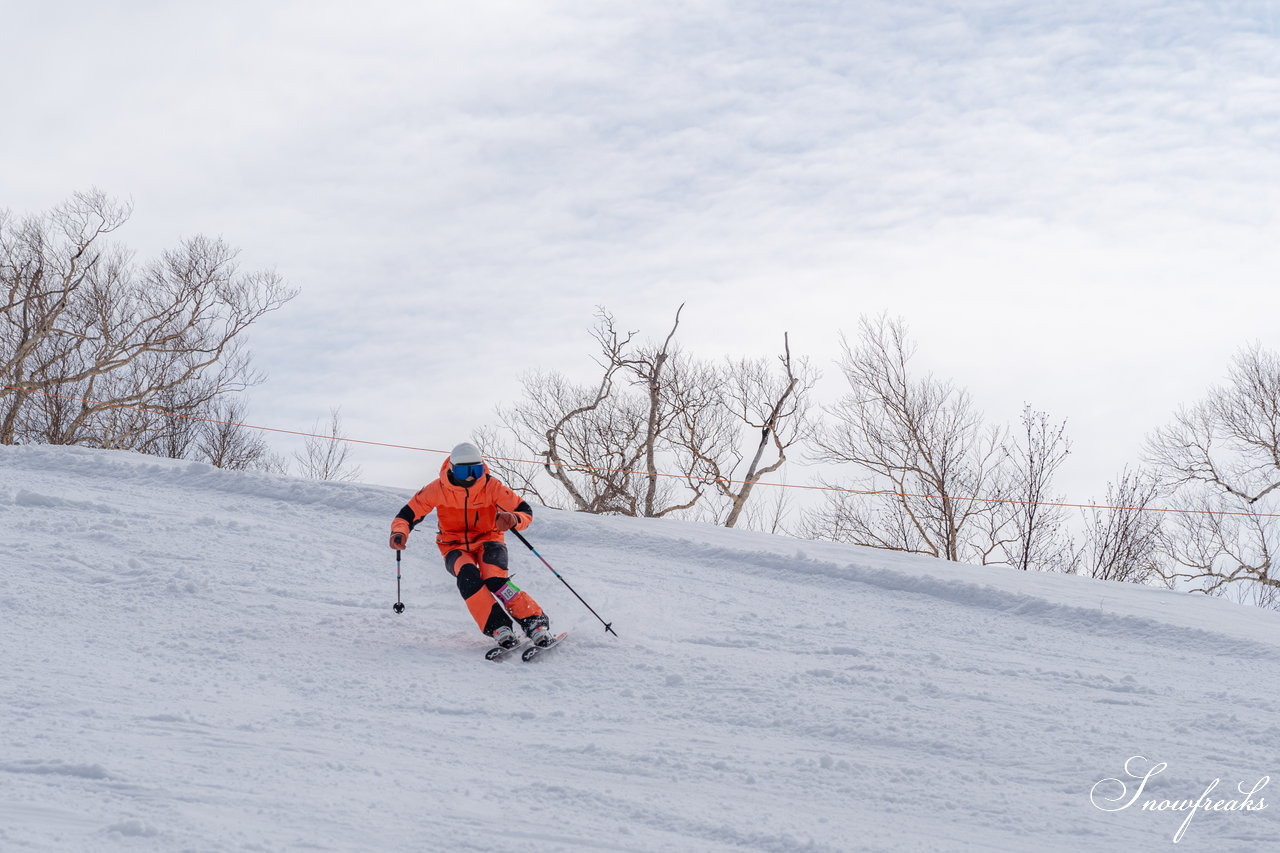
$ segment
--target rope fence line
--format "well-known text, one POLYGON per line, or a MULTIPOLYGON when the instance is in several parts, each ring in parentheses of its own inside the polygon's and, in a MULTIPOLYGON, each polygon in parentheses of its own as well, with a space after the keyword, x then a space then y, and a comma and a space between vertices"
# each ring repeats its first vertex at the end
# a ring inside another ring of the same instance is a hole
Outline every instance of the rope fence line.
POLYGON ((60 394, 32 389, 27 389, 0 383, 0 389, 15 391, 66 400, 89 403, 107 408, 115 408, 226 426, 237 426, 267 432, 328 440, 335 440, 378 447, 449 454, 449 451, 420 447, 325 435, 279 428, 239 423, 187 414, 126 404, 100 401, 80 396, 60 394))
MULTIPOLYGON (((1280 518, 1280 513, 1260 513, 1162 507, 1140 507, 1025 500, 1008 498, 975 497, 910 493, 894 490, 864 490, 824 485, 794 484, 758 481, 753 485, 869 496, 943 500, 962 502, 1004 504, 1075 509, 1085 509, 1260 518, 1280 518)), ((234 422, 132 405, 100 401, 89 398, 0 384, 0 389, 92 404, 108 408, 117 408, 162 416, 300 437, 343 442, 368 446, 448 455, 449 450, 352 438, 234 422)), ((593 472, 647 477, 654 476, 693 482, 745 485, 748 481, 742 480, 583 465, 566 465, 566 470, 582 473, 593 472)), ((487 460, 546 466, 547 461, 485 455, 487 460)))

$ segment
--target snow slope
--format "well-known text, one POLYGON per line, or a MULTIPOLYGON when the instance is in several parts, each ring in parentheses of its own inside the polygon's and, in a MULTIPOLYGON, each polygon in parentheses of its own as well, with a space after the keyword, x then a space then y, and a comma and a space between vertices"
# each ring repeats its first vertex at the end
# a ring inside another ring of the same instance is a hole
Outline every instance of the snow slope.
POLYGON ((1280 664, 1277 614, 1215 600, 1072 577, 1030 575, 690 524, 539 511, 529 536, 542 553, 619 632, 616 640, 517 542, 512 550, 515 575, 572 639, 537 663, 490 662, 423 525, 404 554, 404 615, 394 615, 395 561, 385 543, 390 520, 409 495, 399 490, 219 471, 204 465, 77 448, 0 447, 0 850, 9 851, 882 851, 1265 851, 1280 841, 1280 811, 1262 788, 1253 811, 1197 811, 1176 848, 1172 840, 1187 812, 1140 810, 1145 799, 1196 799, 1216 777, 1223 798, 1280 770, 1275 731, 1280 664), (1131 756, 1168 764, 1132 807, 1107 813, 1093 804, 1122 798, 1114 778, 1131 756))

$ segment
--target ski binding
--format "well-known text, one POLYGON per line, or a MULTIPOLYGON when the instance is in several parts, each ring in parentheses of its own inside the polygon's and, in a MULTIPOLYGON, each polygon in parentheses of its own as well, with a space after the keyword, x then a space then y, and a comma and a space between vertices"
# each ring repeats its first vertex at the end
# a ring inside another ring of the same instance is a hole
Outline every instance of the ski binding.
POLYGON ((527 639, 521 641, 510 647, 495 646, 487 650, 485 654, 486 660, 493 661, 499 661, 504 659, 511 654, 521 648, 529 645, 527 639))
POLYGON ((545 645, 540 646, 531 644, 522 652, 521 657, 522 661, 527 662, 533 660, 542 653, 553 648, 567 637, 567 632, 562 632, 554 637, 545 645))

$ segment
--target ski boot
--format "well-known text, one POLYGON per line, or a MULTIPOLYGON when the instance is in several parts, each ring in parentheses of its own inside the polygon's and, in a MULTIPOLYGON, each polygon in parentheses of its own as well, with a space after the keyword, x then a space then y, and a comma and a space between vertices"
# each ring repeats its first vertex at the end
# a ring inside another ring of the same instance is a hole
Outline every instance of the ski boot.
POLYGON ((490 636, 494 639, 499 647, 505 649, 511 649, 518 645, 518 639, 510 626, 501 626, 491 632, 490 636))
POLYGON ((551 642, 552 636, 549 630, 549 619, 544 615, 540 614, 519 620, 524 631, 535 646, 546 646, 551 642))

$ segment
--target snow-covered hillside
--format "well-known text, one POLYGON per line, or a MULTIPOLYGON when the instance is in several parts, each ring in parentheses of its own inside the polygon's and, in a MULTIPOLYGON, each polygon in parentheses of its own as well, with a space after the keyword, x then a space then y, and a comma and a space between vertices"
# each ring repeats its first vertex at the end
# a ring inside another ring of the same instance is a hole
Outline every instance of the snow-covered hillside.
MULTIPOLYGON (((538 663, 491 662, 423 525, 403 558, 405 614, 395 615, 395 561, 386 543, 390 520, 409 495, 400 490, 218 471, 205 465, 74 448, 0 447, 0 849, 7 851, 826 851, 1255 851, 1275 848, 1280 832, 1274 786, 1256 790, 1249 810, 1143 811, 1146 800, 1195 800, 1218 778, 1211 801, 1236 799, 1280 768, 1276 733, 1280 663, 1277 614, 1205 598, 1071 577, 1022 574, 684 523, 539 512, 528 535, 541 552, 618 631, 616 640, 517 542, 512 549, 515 576, 572 638, 538 663), (1136 773, 1166 763, 1130 808, 1118 808, 1137 792, 1123 765, 1136 773)), ((429 480, 439 460, 423 456, 418 480, 429 480)))

